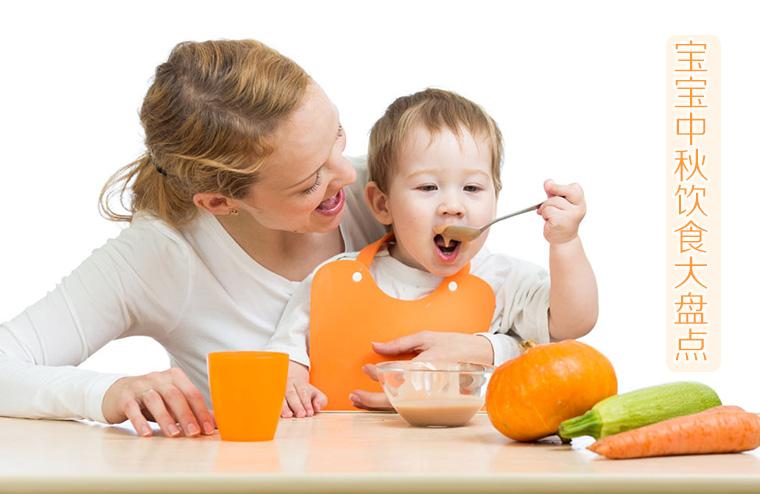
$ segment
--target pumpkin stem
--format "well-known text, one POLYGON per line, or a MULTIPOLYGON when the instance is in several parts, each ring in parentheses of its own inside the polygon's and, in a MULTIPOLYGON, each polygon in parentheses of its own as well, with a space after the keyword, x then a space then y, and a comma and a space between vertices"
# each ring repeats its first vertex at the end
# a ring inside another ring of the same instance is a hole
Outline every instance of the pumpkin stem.
POLYGON ((528 349, 536 347, 537 345, 533 340, 529 339, 525 340, 521 340, 520 345, 524 351, 528 350, 528 349))

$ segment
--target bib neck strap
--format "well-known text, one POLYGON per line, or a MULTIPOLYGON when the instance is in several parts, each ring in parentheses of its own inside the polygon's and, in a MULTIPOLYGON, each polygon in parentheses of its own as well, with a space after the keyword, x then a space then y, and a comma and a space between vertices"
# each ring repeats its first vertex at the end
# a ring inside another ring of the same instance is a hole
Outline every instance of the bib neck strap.
MULTIPOLYGON (((357 260, 368 268, 369 268, 375 257, 382 246, 389 242, 395 240, 395 236, 393 232, 389 232, 378 240, 365 246, 359 253, 357 260)), ((452 281, 462 276, 469 274, 470 268, 470 263, 467 263, 460 271, 450 276, 445 278, 444 282, 452 281)))

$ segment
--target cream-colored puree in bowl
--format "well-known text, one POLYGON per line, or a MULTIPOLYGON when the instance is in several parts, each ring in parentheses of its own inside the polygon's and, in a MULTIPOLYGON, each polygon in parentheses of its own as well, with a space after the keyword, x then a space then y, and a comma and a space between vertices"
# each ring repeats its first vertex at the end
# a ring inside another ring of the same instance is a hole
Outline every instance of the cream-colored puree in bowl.
POLYGON ((491 366, 477 364, 445 362, 397 361, 378 364, 378 377, 392 405, 403 419, 413 426, 434 427, 451 427, 464 425, 483 407, 488 378, 493 370, 491 366))
POLYGON ((444 398, 417 400, 405 400, 397 401, 394 407, 403 418, 412 425, 425 427, 438 426, 451 427, 465 425, 482 407, 484 403, 483 398, 472 396, 462 396, 455 398, 444 398))

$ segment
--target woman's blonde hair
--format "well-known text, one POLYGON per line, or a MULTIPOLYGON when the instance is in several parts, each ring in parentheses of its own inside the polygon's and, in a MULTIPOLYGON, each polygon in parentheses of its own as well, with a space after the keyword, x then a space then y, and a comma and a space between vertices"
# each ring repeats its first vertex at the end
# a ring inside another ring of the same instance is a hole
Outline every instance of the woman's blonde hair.
POLYGON ((167 61, 157 67, 154 79, 143 101, 140 116, 145 135, 146 154, 120 169, 108 180, 100 194, 100 211, 106 218, 116 221, 131 221, 137 211, 147 211, 177 228, 193 218, 196 212, 192 197, 198 192, 216 192, 232 198, 242 199, 256 180, 261 163, 273 150, 270 140, 274 130, 300 103, 310 82, 308 74, 291 60, 263 44, 254 40, 183 42, 174 47, 167 61), (130 214, 118 214, 111 209, 109 202, 113 195, 118 195, 121 204, 130 214), (131 200, 125 205, 125 195, 131 200))
POLYGON ((381 191, 386 192, 394 165, 411 129, 420 124, 433 135, 446 128, 460 137, 463 128, 476 137, 484 138, 490 147, 492 176, 497 196, 502 187, 500 176, 503 149, 501 133, 496 123, 481 107, 469 100, 453 92, 439 89, 428 88, 422 91, 396 99, 387 109, 385 113, 373 126, 370 133, 368 156, 369 179, 377 184, 381 191))

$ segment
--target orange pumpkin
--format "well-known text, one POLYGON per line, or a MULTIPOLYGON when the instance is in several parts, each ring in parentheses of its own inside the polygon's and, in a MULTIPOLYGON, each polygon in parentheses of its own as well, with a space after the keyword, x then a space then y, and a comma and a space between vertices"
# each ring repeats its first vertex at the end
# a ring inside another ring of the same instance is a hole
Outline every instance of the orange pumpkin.
POLYGON ((489 418, 494 427, 507 437, 519 441, 531 441, 556 433, 561 422, 584 413, 601 400, 617 393, 617 380, 613 366, 607 358, 589 345, 571 339, 562 342, 537 345, 531 341, 524 342, 525 352, 520 356, 505 363, 496 369, 487 388, 486 405, 489 418))

